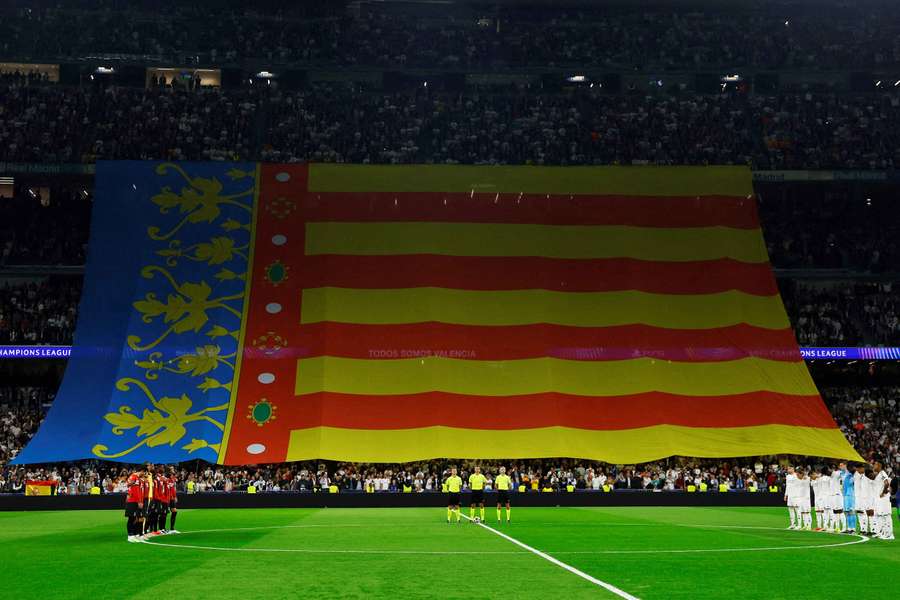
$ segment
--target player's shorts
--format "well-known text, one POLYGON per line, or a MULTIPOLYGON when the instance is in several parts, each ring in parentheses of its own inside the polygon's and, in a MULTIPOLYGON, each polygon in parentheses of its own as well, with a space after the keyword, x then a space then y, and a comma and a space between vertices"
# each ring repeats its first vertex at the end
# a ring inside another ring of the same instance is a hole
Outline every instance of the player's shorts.
POLYGON ((168 513, 168 503, 160 501, 154 501, 154 510, 155 514, 160 515, 164 515, 168 513))
POLYGON ((810 512, 811 507, 810 505, 810 501, 803 499, 798 500, 796 505, 797 509, 801 512, 810 512))
POLYGON ((472 490, 471 495, 470 504, 479 504, 484 502, 484 494, 483 490, 472 490))
POLYGON ((124 513, 126 517, 139 516, 143 515, 143 508, 139 508, 137 502, 126 502, 125 509, 125 513, 124 513))
POLYGON ((509 490, 497 490, 497 504, 505 504, 509 502, 509 490))
POLYGON ((456 506, 460 505, 460 494, 457 492, 449 492, 448 495, 448 506, 456 506))
POLYGON ((833 495, 831 498, 831 505, 832 510, 839 511, 843 511, 844 503, 842 495, 833 495))
POLYGON ((844 496, 844 503, 843 507, 845 511, 850 512, 855 511, 855 496, 844 496))

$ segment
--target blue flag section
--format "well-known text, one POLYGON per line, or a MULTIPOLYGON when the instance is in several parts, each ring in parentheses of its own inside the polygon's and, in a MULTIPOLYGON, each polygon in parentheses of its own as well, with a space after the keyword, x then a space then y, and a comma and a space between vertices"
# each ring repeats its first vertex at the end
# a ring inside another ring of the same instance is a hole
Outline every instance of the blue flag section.
POLYGON ((84 291, 80 304, 75 341, 61 388, 39 432, 13 462, 19 464, 97 458, 126 462, 175 462, 199 458, 215 462, 226 425, 245 295, 256 191, 256 165, 239 163, 168 163, 131 161, 98 163, 84 291))

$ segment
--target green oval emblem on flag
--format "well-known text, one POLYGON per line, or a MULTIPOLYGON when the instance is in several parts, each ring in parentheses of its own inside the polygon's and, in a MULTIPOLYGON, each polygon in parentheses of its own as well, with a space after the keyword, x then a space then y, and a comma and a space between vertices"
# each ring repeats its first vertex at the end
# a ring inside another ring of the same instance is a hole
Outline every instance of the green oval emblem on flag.
POLYGON ((276 407, 270 402, 267 399, 263 398, 250 406, 247 417, 261 427, 266 423, 275 419, 275 411, 276 407))

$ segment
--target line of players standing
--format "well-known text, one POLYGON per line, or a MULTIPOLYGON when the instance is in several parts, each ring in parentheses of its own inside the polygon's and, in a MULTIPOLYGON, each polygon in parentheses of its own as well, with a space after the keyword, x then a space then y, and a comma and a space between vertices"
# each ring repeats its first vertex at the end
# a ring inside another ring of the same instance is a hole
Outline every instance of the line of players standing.
POLYGON ((816 470, 808 474, 804 469, 789 468, 785 488, 785 497, 790 517, 790 529, 812 530, 812 510, 816 513, 816 531, 825 531, 839 533, 854 533, 886 540, 894 540, 890 498, 890 480, 881 463, 876 462, 871 470, 862 464, 856 465, 853 471, 848 470, 846 462, 840 462, 831 473, 816 470), (811 503, 810 491, 815 499, 811 503))
POLYGON ((155 468, 151 463, 146 463, 143 469, 139 469, 130 475, 126 481, 127 489, 125 516, 127 520, 127 542, 141 542, 154 535, 171 534, 179 533, 175 528, 177 512, 177 481, 175 468, 170 465, 168 477, 165 473, 165 468, 161 465, 155 468), (170 527, 166 528, 166 514, 170 515, 170 527))

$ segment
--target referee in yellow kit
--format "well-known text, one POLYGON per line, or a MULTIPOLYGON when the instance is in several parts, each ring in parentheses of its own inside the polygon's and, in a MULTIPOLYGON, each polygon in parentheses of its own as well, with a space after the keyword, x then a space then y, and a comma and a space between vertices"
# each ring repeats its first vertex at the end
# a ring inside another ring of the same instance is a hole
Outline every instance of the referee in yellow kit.
POLYGON ((448 524, 451 522, 451 515, 455 509, 456 515, 456 522, 460 523, 460 493, 462 485, 462 480, 457 474, 457 470, 454 466, 451 470, 451 475, 447 479, 445 483, 447 488, 448 496, 447 520, 448 524))
POLYGON ((474 471, 469 477, 469 486, 471 491, 470 508, 470 512, 469 516, 471 520, 475 520, 475 507, 477 503, 480 508, 480 519, 483 523, 485 516, 484 499, 483 495, 486 478, 481 472, 481 468, 475 465, 474 471))
POLYGON ((507 523, 510 523, 510 514, 511 510, 510 505, 509 494, 511 487, 511 479, 506 473, 505 467, 501 466, 498 474, 494 481, 494 487, 497 492, 497 520, 499 525, 501 522, 501 505, 505 504, 506 509, 507 523))

